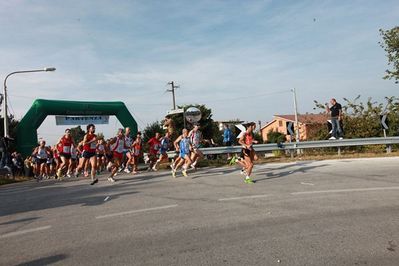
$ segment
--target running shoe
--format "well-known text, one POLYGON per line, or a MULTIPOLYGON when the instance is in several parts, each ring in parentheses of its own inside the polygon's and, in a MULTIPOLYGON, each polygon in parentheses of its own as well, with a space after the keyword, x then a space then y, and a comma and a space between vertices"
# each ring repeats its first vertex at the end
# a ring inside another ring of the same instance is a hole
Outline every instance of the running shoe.
POLYGON ((124 172, 127 173, 131 173, 129 169, 127 168, 125 168, 124 172))
POLYGON ((94 184, 98 183, 98 179, 97 178, 91 182, 90 185, 94 185, 94 184))
POLYGON ((71 178, 72 177, 70 173, 68 173, 67 176, 69 178, 71 178))
POLYGON ((152 171, 158 171, 158 169, 154 166, 153 168, 152 166, 152 171))
POLYGON ((84 177, 89 177, 89 173, 88 172, 84 172, 84 177))
POLYGON ((175 178, 176 178, 176 172, 173 168, 172 173, 172 177, 175 178))
POLYGON ((252 179, 248 178, 247 179, 246 178, 244 182, 248 184, 252 184, 255 183, 252 179))
POLYGON ((182 170, 182 172, 183 176, 188 177, 186 170, 182 170))
POLYGON ((79 174, 81 173, 77 172, 75 174, 75 178, 79 178, 79 174))
POLYGON ((108 181, 112 182, 116 182, 116 181, 113 177, 109 177, 108 180, 108 181))

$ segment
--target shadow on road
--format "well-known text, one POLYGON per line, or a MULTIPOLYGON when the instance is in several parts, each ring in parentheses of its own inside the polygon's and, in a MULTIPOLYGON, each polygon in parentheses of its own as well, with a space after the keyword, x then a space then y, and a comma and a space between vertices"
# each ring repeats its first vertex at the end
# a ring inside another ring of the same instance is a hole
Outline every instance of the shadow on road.
POLYGON ((50 265, 58 262, 63 260, 67 258, 67 255, 63 254, 58 254, 60 255, 56 255, 38 259, 22 263, 17 265, 18 266, 27 266, 46 265, 50 265))
POLYGON ((274 172, 274 170, 286 169, 293 166, 299 166, 297 165, 289 165, 285 167, 273 168, 273 172, 268 169, 263 169, 254 173, 257 175, 264 175, 267 177, 261 178, 256 178, 256 182, 278 178, 279 178, 291 175, 297 173, 305 173, 313 169, 314 169, 327 166, 330 164, 320 164, 322 165, 310 166, 303 166, 296 169, 290 169, 283 171, 275 173, 274 172))
POLYGON ((28 222, 33 221, 41 218, 39 217, 31 217, 29 218, 25 218, 11 221, 2 223, 0 223, 0 225, 6 225, 20 223, 28 222))
POLYGON ((72 205, 91 206, 96 206, 106 204, 104 200, 106 196, 111 195, 113 199, 115 199, 121 196, 135 194, 139 192, 133 190, 131 186, 115 186, 111 185, 107 186, 90 186, 87 184, 82 184, 71 187, 59 186, 47 187, 44 189, 34 189, 22 192, 23 193, 12 193, 12 195, 7 195, 7 193, 3 193, 0 197, 0 217, 3 216, 26 212, 63 207, 72 205))

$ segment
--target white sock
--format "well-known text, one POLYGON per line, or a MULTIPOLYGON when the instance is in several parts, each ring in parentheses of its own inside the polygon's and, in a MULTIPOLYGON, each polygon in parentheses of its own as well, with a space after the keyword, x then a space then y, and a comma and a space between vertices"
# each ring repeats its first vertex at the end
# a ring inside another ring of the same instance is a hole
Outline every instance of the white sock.
POLYGON ((249 179, 251 178, 247 175, 245 179, 249 179))

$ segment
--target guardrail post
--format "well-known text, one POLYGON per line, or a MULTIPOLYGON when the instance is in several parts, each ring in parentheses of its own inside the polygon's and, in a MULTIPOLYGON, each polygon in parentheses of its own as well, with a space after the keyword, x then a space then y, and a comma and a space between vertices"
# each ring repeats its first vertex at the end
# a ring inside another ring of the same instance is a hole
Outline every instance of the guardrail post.
POLYGON ((386 151, 387 153, 391 153, 392 151, 392 145, 387 145, 386 151))
POLYGON ((338 147, 338 156, 341 156, 341 147, 338 147))

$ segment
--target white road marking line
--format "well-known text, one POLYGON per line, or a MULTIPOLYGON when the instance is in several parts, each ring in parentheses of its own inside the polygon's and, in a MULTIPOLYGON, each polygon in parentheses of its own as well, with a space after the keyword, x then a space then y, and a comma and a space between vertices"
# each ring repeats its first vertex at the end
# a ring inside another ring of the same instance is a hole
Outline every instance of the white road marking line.
POLYGON ((304 185, 308 185, 313 186, 315 185, 312 183, 301 182, 300 184, 304 185))
POLYGON ((110 197, 108 195, 104 200, 104 202, 108 200, 110 197))
POLYGON ((103 215, 95 217, 96 219, 100 219, 113 217, 120 216, 137 213, 143 212, 160 210, 165 209, 177 207, 179 205, 175 204, 177 205, 169 205, 157 207, 144 209, 128 211, 103 215))
POLYGON ((271 195, 252 195, 250 196, 234 197, 230 198, 226 198, 218 199, 218 201, 229 201, 236 200, 247 199, 260 198, 264 198, 269 196, 271 195))
POLYGON ((1 235, 0 234, 0 239, 10 237, 16 236, 29 233, 40 231, 46 230, 51 228, 51 226, 43 226, 45 227, 41 227, 29 229, 13 232, 1 235))
POLYGON ((373 188, 365 188, 347 189, 330 190, 314 191, 297 192, 289 193, 292 195, 296 195, 313 194, 332 193, 351 192, 359 192, 374 191, 393 190, 399 190, 399 187, 375 187, 373 188))

